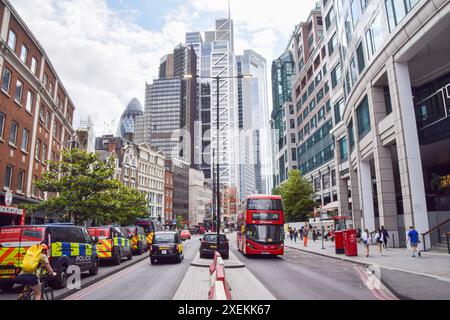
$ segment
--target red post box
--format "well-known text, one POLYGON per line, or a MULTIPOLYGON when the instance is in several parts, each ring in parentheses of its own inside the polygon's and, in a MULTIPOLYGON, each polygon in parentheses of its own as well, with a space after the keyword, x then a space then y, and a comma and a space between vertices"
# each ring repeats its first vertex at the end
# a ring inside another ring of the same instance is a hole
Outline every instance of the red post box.
POLYGON ((335 250, 336 254, 344 254, 344 233, 343 231, 335 231, 334 234, 335 246, 335 250))
POLYGON ((344 245, 345 256, 357 256, 358 254, 357 247, 357 243, 356 230, 354 229, 348 229, 343 231, 344 245))

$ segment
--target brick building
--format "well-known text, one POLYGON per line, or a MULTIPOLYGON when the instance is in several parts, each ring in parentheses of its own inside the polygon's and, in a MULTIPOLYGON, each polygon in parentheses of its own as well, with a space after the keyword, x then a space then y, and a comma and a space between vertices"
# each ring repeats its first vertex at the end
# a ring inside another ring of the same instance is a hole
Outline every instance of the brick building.
POLYGON ((21 203, 33 203, 45 199, 49 195, 38 191, 33 182, 41 177, 48 168, 48 160, 60 159, 61 151, 69 146, 69 142, 74 132, 72 125, 74 109, 74 105, 43 48, 8 1, 0 0, 0 67, 1 71, 0 94, 0 225, 17 224, 20 220, 19 211, 15 210, 16 215, 7 214, 3 212, 13 210, 4 208, 5 193, 9 191, 13 194, 12 209, 21 203))
POLYGON ((167 225, 168 224, 172 224, 173 216, 173 203, 174 189, 173 176, 173 172, 167 169, 166 167, 165 174, 165 190, 164 195, 165 193, 164 200, 164 217, 167 225))

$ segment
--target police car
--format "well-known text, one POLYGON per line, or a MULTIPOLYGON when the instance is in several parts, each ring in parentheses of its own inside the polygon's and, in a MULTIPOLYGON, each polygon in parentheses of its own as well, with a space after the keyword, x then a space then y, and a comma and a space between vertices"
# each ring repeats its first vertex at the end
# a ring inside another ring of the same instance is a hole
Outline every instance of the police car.
POLYGON ((12 288, 15 279, 20 272, 23 259, 27 250, 33 245, 41 243, 47 244, 49 248, 49 260, 53 270, 58 274, 49 284, 54 288, 64 288, 67 284, 67 269, 71 266, 75 266, 79 267, 81 272, 89 272, 90 276, 98 274, 99 260, 95 247, 97 239, 94 239, 90 236, 85 228, 69 224, 47 224, 45 225, 13 226, 4 227, 0 228, 0 289, 5 290, 12 288))

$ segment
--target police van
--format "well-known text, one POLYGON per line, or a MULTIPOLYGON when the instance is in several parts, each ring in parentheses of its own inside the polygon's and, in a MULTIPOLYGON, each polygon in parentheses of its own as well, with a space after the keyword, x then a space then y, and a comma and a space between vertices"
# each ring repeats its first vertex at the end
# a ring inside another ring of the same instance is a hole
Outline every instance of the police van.
POLYGON ((100 261, 112 261, 114 265, 119 265, 123 258, 132 259, 132 255, 131 240, 132 236, 128 235, 128 231, 124 228, 116 226, 99 226, 97 227, 91 227, 87 228, 90 235, 97 238, 96 250, 100 261))
POLYGON ((21 272, 22 262, 26 252, 30 247, 36 244, 45 243, 49 248, 49 259, 52 269, 58 274, 49 284, 54 288, 64 288, 67 284, 67 269, 74 265, 79 267, 82 272, 89 272, 90 276, 98 274, 99 262, 95 246, 97 239, 93 239, 89 234, 85 228, 69 224, 47 224, 45 225, 9 226, 0 228, 0 289, 7 290, 12 288, 16 277, 21 272))
POLYGON ((134 255, 135 254, 140 255, 148 250, 148 246, 146 236, 146 234, 143 228, 138 226, 129 226, 124 228, 127 232, 128 236, 131 240, 131 247, 134 255))

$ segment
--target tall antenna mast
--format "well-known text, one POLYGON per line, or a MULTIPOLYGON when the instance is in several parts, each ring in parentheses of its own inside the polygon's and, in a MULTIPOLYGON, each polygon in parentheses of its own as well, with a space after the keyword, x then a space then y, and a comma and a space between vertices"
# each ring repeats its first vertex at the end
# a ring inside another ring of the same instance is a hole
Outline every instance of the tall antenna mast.
POLYGON ((228 16, 229 20, 231 20, 231 9, 230 0, 228 0, 228 11, 229 15, 228 16))

